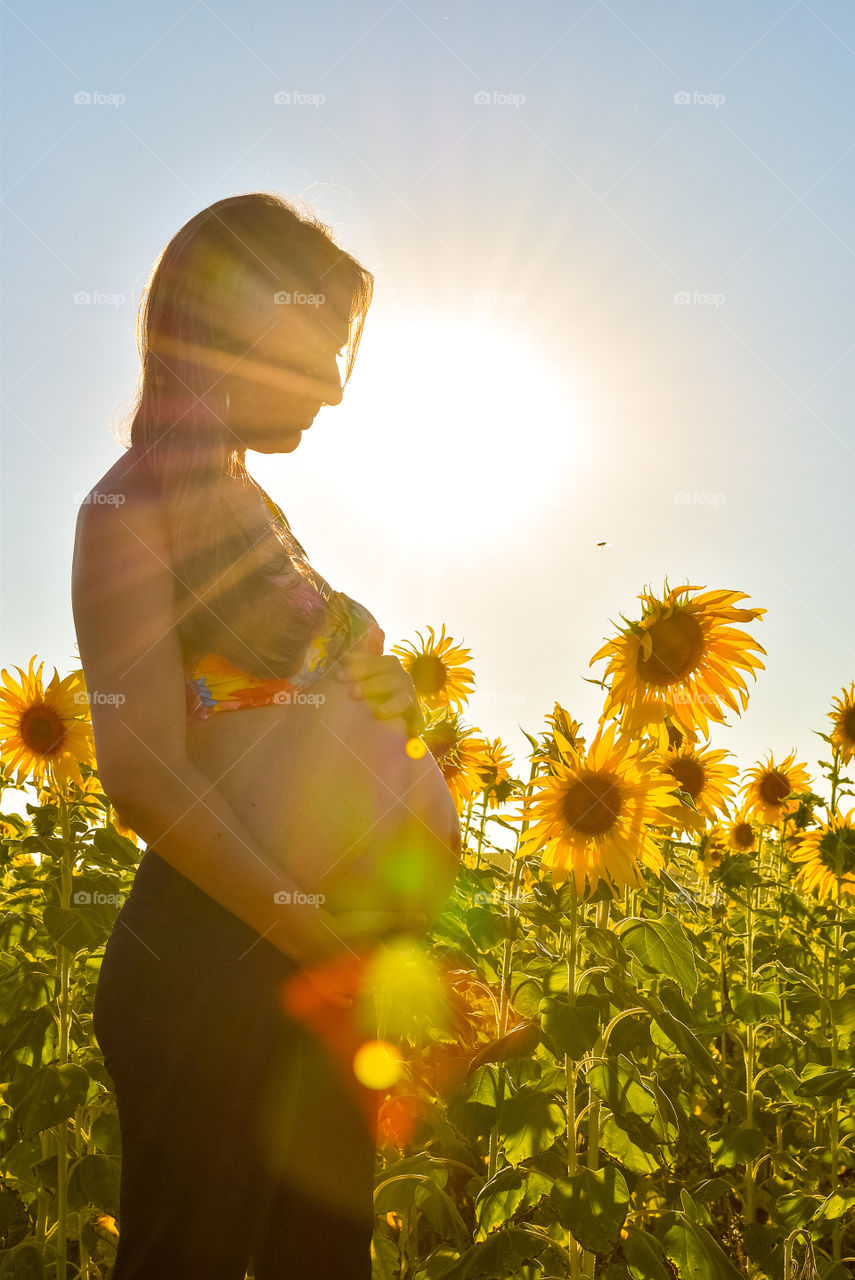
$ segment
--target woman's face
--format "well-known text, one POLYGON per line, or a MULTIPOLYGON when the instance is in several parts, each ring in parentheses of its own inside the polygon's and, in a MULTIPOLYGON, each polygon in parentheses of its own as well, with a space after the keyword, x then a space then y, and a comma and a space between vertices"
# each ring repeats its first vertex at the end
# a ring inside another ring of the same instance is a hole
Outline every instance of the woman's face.
POLYGON ((340 404, 342 393, 337 357, 348 340, 348 321, 324 304, 278 302, 256 315, 226 347, 226 369, 220 385, 229 391, 229 405, 226 424, 238 447, 264 453, 291 452, 299 445, 303 429, 308 429, 322 404, 340 404))

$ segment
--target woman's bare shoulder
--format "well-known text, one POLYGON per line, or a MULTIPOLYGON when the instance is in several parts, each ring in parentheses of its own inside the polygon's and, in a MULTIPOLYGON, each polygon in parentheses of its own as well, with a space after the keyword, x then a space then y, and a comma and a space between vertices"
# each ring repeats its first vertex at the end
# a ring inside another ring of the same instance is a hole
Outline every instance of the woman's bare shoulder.
POLYGON ((94 584, 103 575, 113 578, 117 572, 135 577, 151 575, 158 563, 168 570, 170 559, 169 539, 161 501, 135 452, 128 449, 93 485, 83 498, 78 509, 72 567, 73 588, 79 588, 84 581, 94 584))
POLYGON ((156 508, 158 504, 158 495, 152 484, 141 457, 134 449, 127 449, 95 483, 84 497, 80 507, 121 507, 130 502, 137 506, 156 508))

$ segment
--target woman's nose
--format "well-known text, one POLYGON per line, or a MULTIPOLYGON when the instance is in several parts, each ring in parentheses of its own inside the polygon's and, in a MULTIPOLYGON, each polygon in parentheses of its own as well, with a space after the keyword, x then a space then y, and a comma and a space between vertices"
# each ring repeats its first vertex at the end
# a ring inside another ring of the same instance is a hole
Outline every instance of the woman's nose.
POLYGON ((342 389, 337 366, 336 365, 334 372, 324 379, 325 388, 323 394, 323 403, 329 405, 336 405, 340 403, 342 399, 342 389))

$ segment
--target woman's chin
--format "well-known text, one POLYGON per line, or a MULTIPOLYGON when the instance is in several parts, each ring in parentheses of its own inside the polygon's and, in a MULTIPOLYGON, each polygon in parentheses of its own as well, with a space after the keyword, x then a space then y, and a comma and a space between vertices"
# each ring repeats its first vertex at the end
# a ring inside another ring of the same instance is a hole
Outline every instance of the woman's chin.
POLYGON ((261 438, 250 438, 245 440, 245 446, 249 451, 265 454, 285 452, 292 452, 298 447, 302 439, 303 429, 295 426, 273 431, 261 438))

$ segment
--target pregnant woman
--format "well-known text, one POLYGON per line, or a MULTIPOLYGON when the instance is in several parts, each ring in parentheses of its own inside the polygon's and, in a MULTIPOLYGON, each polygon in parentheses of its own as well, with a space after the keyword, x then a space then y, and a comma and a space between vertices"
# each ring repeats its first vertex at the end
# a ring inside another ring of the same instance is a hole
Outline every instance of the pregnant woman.
MULTIPOLYGON (((115 1087, 122 1142, 119 1243, 112 1280, 243 1280, 248 1267, 257 1280, 370 1280, 377 1095, 356 1077, 352 1055, 376 1034, 365 967, 374 953, 430 926, 448 898, 461 854, 457 811, 441 772, 417 736, 422 724, 412 681, 394 655, 383 655, 384 632, 367 608, 330 585, 310 563, 283 512, 246 471, 245 452, 292 453, 322 406, 341 402, 340 353, 349 377, 372 292, 373 276, 334 242, 328 227, 271 193, 252 193, 219 201, 192 218, 164 248, 149 279, 140 314, 141 381, 127 450, 86 496, 77 520, 72 587, 75 626, 89 695, 100 779, 118 813, 147 846, 106 947, 96 991, 94 1029, 115 1087)), ((359 484, 371 494, 369 457, 359 484)))

